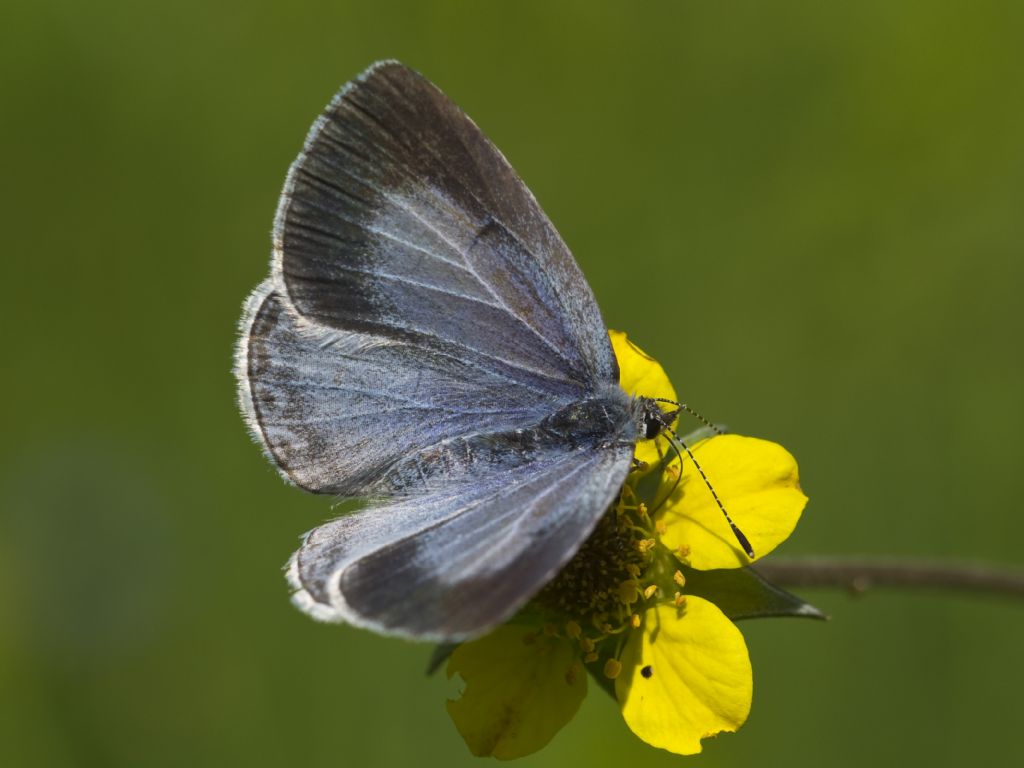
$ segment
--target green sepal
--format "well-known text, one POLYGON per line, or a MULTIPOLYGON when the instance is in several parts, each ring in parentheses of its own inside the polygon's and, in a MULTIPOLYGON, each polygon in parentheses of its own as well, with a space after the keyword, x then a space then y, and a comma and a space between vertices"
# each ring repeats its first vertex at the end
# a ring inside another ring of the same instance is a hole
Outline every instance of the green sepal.
POLYGON ((459 645, 461 643, 441 643, 434 647, 429 658, 426 670, 427 676, 431 676, 441 668, 459 645))
POLYGON ((827 620, 827 615, 801 598, 769 582, 752 568, 724 569, 702 571, 685 567, 680 568, 685 578, 684 593, 699 596, 715 604, 729 618, 734 621, 743 619, 773 617, 795 617, 827 620))

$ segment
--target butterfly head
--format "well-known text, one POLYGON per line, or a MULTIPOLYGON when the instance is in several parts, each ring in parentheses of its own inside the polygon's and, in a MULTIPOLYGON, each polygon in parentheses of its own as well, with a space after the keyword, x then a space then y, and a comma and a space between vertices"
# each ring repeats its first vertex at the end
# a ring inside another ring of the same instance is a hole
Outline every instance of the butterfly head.
POLYGON ((653 439, 662 433, 664 429, 672 424, 679 412, 678 408, 668 412, 664 411, 657 400, 650 398, 640 397, 636 400, 638 408, 638 420, 640 424, 639 432, 643 439, 653 439))

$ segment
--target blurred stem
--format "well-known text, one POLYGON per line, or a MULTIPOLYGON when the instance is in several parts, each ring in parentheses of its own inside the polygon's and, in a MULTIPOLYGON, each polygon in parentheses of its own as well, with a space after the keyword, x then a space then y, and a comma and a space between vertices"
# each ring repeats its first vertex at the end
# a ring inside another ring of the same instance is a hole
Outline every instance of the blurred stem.
POLYGON ((756 564, 755 570, 771 582, 787 587, 838 587, 859 594, 876 587, 906 587, 991 593, 1020 598, 1024 598, 1024 571, 978 564, 916 560, 912 558, 895 558, 879 559, 814 556, 803 558, 780 558, 756 564))

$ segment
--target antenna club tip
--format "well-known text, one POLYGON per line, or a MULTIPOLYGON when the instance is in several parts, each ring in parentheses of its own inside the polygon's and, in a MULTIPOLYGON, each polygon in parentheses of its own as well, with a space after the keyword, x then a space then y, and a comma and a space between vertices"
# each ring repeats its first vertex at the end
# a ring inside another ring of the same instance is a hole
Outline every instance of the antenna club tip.
POLYGON ((755 558, 755 553, 752 546, 747 538, 739 528, 733 523, 731 527, 738 542, 748 558, 752 560, 755 558))

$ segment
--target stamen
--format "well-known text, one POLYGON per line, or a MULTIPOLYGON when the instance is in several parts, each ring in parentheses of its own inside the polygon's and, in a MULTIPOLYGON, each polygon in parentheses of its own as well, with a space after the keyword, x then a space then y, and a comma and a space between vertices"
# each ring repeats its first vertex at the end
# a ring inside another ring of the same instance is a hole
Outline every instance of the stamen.
MULTIPOLYGON (((607 658, 615 637, 632 630, 643 626, 643 614, 639 600, 660 600, 659 595, 669 594, 670 586, 663 577, 672 571, 654 562, 668 555, 668 550, 658 548, 658 532, 666 529, 651 518, 647 506, 640 502, 633 489, 626 485, 615 503, 574 557, 540 593, 536 600, 549 617, 557 617, 557 623, 544 626, 535 636, 563 636, 577 643, 584 663, 607 658)), ((621 662, 605 665, 607 676, 613 679, 621 668, 621 662)))
POLYGON ((685 584, 685 578, 681 571, 676 570, 673 576, 673 580, 681 589, 685 584))
POLYGON ((638 549, 637 542, 651 536, 651 529, 633 525, 631 521, 636 519, 635 513, 622 512, 622 499, 603 519, 575 556, 541 592, 537 599, 552 615, 560 617, 559 626, 569 619, 575 620, 581 627, 591 625, 601 633, 607 625, 621 623, 629 617, 623 607, 637 600, 641 588, 639 579, 648 566, 650 545, 645 544, 638 549))
POLYGON ((623 665, 616 659, 611 658, 606 661, 603 672, 606 677, 610 679, 613 679, 617 678, 621 671, 623 665))

